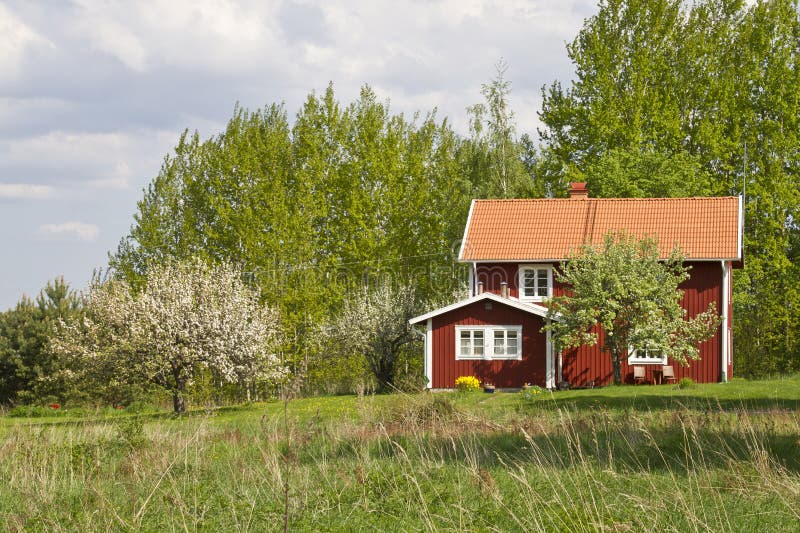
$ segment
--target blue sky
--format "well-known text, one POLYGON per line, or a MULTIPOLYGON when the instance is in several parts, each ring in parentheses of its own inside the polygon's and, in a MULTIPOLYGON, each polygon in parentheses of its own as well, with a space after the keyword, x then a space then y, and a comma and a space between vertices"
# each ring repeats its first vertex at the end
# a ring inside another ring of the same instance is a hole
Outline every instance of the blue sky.
POLYGON ((0 1, 0 310, 13 306, 23 293, 34 296, 49 279, 62 275, 76 288, 83 288, 95 269, 106 265, 107 255, 127 232, 144 186, 157 174, 162 160, 186 127, 207 137, 223 129, 237 101, 249 109, 283 101, 292 115, 310 90, 322 91, 331 80, 342 102, 356 98, 360 85, 369 84, 399 113, 436 108, 460 131, 466 132, 465 107, 480 101, 480 85, 494 76, 494 64, 502 57, 509 65, 507 76, 513 83, 512 101, 520 132, 536 133, 541 86, 557 79, 568 80, 573 72, 564 47, 596 9, 594 1, 568 0, 487 2, 479 0, 401 1, 158 1, 110 2, 98 0, 0 1))

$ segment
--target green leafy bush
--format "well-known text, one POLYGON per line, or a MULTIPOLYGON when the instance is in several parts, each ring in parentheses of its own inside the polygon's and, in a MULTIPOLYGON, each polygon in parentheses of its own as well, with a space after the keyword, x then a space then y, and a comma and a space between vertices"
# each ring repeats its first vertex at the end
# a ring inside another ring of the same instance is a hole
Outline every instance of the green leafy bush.
POLYGON ((115 424, 117 433, 120 440, 132 447, 137 447, 142 445, 146 440, 143 428, 143 420, 138 416, 132 416, 120 420, 115 424))
POLYGON ((409 397, 409 400, 393 407, 389 412, 387 420, 391 422, 398 423, 405 427, 415 427, 447 422, 453 419, 458 413, 456 406, 445 396, 437 394, 427 394, 420 397, 409 397))
POLYGON ((696 384, 695 383, 693 379, 687 377, 683 377, 678 384, 678 388, 680 389, 684 389, 692 387, 696 384))
POLYGON ((523 399, 529 400, 533 400, 541 397, 546 390, 546 389, 536 385, 531 385, 523 387, 521 391, 521 395, 523 399))

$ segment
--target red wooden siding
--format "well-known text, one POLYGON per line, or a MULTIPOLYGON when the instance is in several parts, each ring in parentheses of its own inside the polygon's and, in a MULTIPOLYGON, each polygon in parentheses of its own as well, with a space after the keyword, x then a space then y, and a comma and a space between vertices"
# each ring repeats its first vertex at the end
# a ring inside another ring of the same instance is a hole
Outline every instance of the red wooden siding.
MULTIPOLYGON (((679 287, 684 291, 682 306, 687 309, 689 318, 707 309, 710 302, 715 302, 718 312, 721 308, 721 290, 722 270, 720 262, 687 262, 691 267, 690 278, 679 287)), ((582 347, 562 353, 563 368, 562 373, 563 379, 577 386, 584 386, 593 380, 596 385, 604 385, 613 381, 610 355, 599 350, 603 340, 601 336, 597 345, 590 347, 582 347)), ((716 382, 720 381, 721 363, 721 326, 713 337, 700 345, 700 359, 689 363, 687 367, 668 361, 674 367, 676 378, 689 377, 698 382, 716 382)), ((621 369, 623 381, 633 383, 633 368, 627 364, 627 358, 623 358, 621 369)), ((660 365, 645 365, 647 380, 653 382, 653 370, 660 370, 660 365)), ((554 291, 555 295, 563 294, 563 288, 555 284, 554 291)))
POLYGON ((477 281, 484 283, 484 291, 494 293, 499 295, 501 290, 501 283, 506 282, 509 288, 511 297, 518 297, 519 293, 518 280, 518 264, 514 263, 500 263, 496 264, 479 264, 477 267, 477 281))
MULTIPOLYGON (((687 311, 690 318, 707 309, 710 302, 715 302, 718 312, 722 312, 722 267, 720 262, 687 262, 686 265, 691 267, 689 279, 680 286, 683 291, 682 305, 687 311)), ((593 381, 596 386, 610 383, 613 379, 610 357, 607 353, 603 353, 600 348, 603 342, 601 330, 597 345, 565 351, 562 355, 562 378, 575 386, 584 386, 593 381)), ((700 360, 692 361, 685 367, 670 361, 675 370, 676 378, 689 377, 698 382, 719 382, 721 375, 721 362, 722 348, 721 326, 713 337, 700 345, 700 360)), ((518 265, 514 263, 477 264, 477 280, 483 282, 485 290, 499 294, 501 281, 508 283, 510 295, 518 298, 518 265)), ((623 381, 632 382, 632 369, 628 366, 626 357, 622 363, 623 381)), ((660 369, 660 365, 644 365, 646 369, 647 379, 653 381, 653 370, 660 369)), ((564 289, 559 283, 554 281, 553 293, 557 296, 564 294, 564 289)), ((729 328, 732 323, 732 306, 728 304, 729 328)), ((732 364, 728 365, 728 377, 732 376, 732 364)), ((541 357, 544 362, 544 348, 541 357)), ((437 374, 434 370, 434 383, 437 374)))
POLYGON ((486 302, 475 303, 433 318, 432 344, 432 388, 453 388, 457 377, 471 375, 500 387, 521 387, 525 382, 545 386, 546 372, 546 335, 540 332, 543 325, 543 318, 491 301, 491 310, 486 309, 486 302), (456 345, 455 325, 522 325, 522 360, 456 360, 456 345))

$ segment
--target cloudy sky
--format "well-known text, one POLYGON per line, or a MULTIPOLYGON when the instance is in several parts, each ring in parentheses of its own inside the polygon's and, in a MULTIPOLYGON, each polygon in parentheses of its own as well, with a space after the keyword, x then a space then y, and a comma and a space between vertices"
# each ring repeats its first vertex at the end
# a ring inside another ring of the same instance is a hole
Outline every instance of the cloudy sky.
POLYGON ((101 0, 0 0, 0 310, 13 306, 22 294, 35 295, 48 280, 62 274, 74 287, 84 287, 94 268, 105 266, 107 255, 127 232, 143 187, 157 174, 161 161, 186 127, 207 137, 222 129, 237 102, 251 109, 282 100, 292 114, 311 90, 321 91, 332 80, 341 101, 353 100, 362 84, 370 84, 398 113, 437 108, 464 132, 466 106, 480 101, 480 84, 494 77, 494 64, 502 57, 510 64, 507 76, 513 83, 512 102, 521 132, 536 133, 540 86, 556 79, 568 80, 572 71, 564 47, 595 9, 594 0, 513 0, 494 2, 479 0, 408 1, 285 1, 167 0, 124 2, 101 0))

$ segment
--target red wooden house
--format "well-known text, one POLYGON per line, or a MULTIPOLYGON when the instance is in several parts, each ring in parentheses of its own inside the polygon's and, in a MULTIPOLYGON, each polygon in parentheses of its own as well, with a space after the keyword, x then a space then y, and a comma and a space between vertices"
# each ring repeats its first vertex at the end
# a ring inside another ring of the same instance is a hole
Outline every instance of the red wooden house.
MULTIPOLYGON (((469 265, 470 298, 411 319, 410 324, 426 325, 424 367, 430 389, 453 388, 457 377, 471 374, 498 387, 520 387, 526 382, 550 388, 565 380, 573 386, 600 385, 612 382, 611 358, 601 351, 602 336, 596 345, 554 353, 548 334, 542 332, 548 310, 542 305, 545 298, 563 294, 564 288, 553 278, 553 270, 585 243, 600 244, 607 232, 624 230, 638 238, 657 237, 664 259, 676 245, 686 254, 685 265, 690 266, 690 277, 682 285, 682 303, 690 318, 706 309, 713 300, 722 317, 721 326, 712 338, 700 345, 700 358, 686 366, 674 365, 676 378, 689 377, 698 382, 726 381, 732 374, 731 303, 731 271, 742 264, 742 200, 738 197, 624 199, 590 199, 585 184, 575 183, 568 199, 473 200, 466 226, 458 260, 469 265)), ((622 364, 623 380, 632 381, 633 366, 643 365, 650 382, 663 365, 672 364, 655 352, 633 348, 622 364)))

